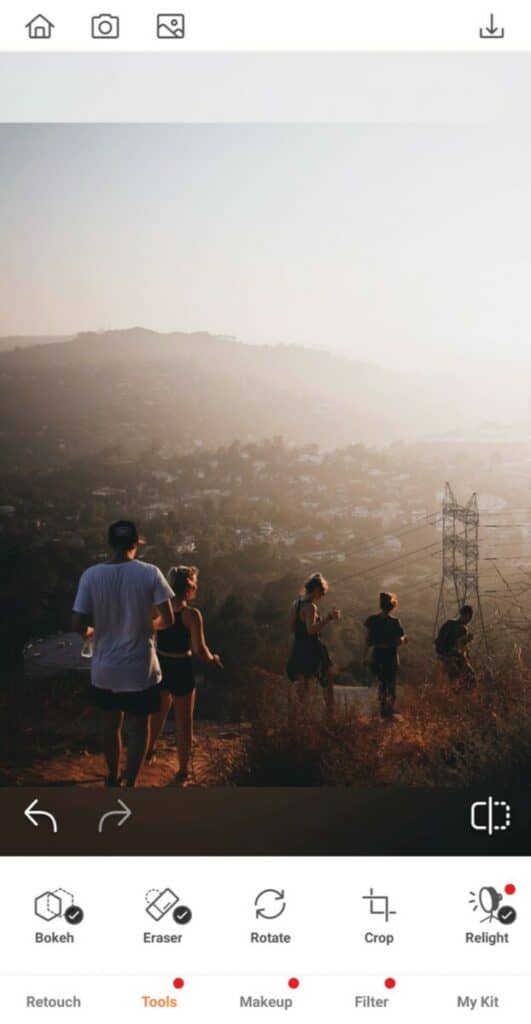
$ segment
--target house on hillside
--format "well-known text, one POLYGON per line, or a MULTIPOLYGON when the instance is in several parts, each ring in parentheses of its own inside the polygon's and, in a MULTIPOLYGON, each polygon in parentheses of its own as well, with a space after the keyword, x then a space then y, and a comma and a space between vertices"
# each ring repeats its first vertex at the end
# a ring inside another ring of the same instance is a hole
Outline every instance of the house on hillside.
POLYGON ((29 22, 25 26, 28 30, 29 37, 32 39, 47 39, 51 38, 52 32, 55 26, 50 20, 41 14, 36 16, 29 22))

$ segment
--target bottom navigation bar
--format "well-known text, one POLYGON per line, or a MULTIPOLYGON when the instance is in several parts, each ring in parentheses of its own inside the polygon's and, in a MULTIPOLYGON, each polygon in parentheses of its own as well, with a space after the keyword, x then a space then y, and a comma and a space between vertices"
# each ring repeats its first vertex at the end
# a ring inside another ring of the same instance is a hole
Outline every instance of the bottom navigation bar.
POLYGON ((109 976, 4 978, 2 982, 5 1019, 13 1024, 35 1018, 41 1010, 44 1018, 59 1021, 93 1020, 98 1016, 110 1020, 120 1015, 130 1021, 178 1017, 191 1022, 204 1022, 211 1019, 221 1024, 252 1018, 256 1010, 263 1019, 303 1021, 307 1024, 328 1019, 340 1024, 354 1021, 406 1021, 410 1024, 442 1021, 452 1024, 474 1013, 474 1019, 527 1024, 530 1018, 526 1008, 530 978, 522 976, 500 977, 495 975, 464 977, 446 976, 318 976, 215 976, 178 974, 174 976, 109 976))

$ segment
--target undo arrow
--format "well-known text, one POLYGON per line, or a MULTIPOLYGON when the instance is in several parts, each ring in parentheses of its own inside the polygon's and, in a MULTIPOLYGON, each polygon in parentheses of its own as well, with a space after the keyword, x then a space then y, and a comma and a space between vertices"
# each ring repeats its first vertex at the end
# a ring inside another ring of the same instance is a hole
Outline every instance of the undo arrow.
POLYGON ((51 813, 44 810, 36 810, 39 801, 36 799, 25 809, 24 814, 33 826, 38 827, 40 823, 36 818, 39 817, 46 817, 52 822, 52 833, 58 833, 58 826, 56 818, 51 813))

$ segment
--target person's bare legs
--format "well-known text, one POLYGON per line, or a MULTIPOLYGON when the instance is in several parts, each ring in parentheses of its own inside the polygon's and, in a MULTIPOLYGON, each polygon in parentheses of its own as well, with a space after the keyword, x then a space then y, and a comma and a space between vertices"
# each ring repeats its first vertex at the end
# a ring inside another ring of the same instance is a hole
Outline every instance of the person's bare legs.
POLYGON ((287 719, 289 728, 291 729, 295 726, 297 717, 297 709, 299 702, 299 698, 297 692, 298 684, 290 680, 289 684, 287 700, 287 719))
POLYGON ((330 670, 327 672, 325 684, 323 688, 323 693, 327 714, 330 718, 334 717, 335 702, 334 681, 334 673, 330 670))
POLYGON ((312 682, 311 678, 298 674, 295 683, 292 683, 288 694, 288 724, 290 729, 297 729, 299 724, 305 720, 305 713, 310 700, 312 682))
POLYGON ((148 744, 150 732, 150 715, 144 715, 136 714, 129 717, 128 724, 128 740, 127 751, 126 784, 129 788, 136 786, 137 779, 145 760, 148 744))
POLYGON ((302 675, 298 675, 297 678, 296 691, 300 704, 305 704, 308 702, 310 694, 310 678, 302 675))
POLYGON ((155 751, 157 743, 164 728, 168 714, 172 704, 172 694, 165 690, 161 690, 160 695, 160 707, 159 711, 151 716, 150 721, 150 727, 149 748, 147 754, 147 759, 151 759, 155 751))
POLYGON ((104 711, 103 744, 104 754, 108 771, 108 779, 111 784, 115 782, 118 783, 122 750, 122 730, 124 715, 122 711, 104 711))
POLYGON ((193 741, 193 720, 195 704, 195 690, 190 694, 180 697, 174 696, 173 700, 176 730, 176 740, 178 759, 178 775, 185 777, 189 770, 193 741))

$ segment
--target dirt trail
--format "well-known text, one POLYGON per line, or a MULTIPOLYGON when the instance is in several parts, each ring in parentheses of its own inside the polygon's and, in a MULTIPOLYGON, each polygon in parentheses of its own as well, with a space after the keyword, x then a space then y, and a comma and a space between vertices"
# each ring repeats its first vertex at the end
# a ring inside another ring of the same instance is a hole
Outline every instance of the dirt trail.
MULTIPOLYGON (((106 770, 102 753, 93 754, 87 751, 70 750, 62 754, 52 755, 49 759, 38 761, 29 769, 17 772, 16 785, 31 786, 78 786, 88 788, 103 786, 106 770)), ((186 784, 207 787, 224 784, 215 765, 221 761, 221 753, 225 759, 229 748, 236 754, 241 742, 238 727, 220 726, 200 722, 197 726, 194 746, 192 779, 186 784)), ((139 781, 140 787, 162 787, 176 785, 175 778, 177 764, 174 734, 169 732, 162 737, 159 743, 156 762, 143 768, 139 781)))
MULTIPOLYGON (((70 739, 61 750, 53 749, 48 756, 32 759, 30 767, 12 765, 6 772, 6 784, 19 786, 75 786, 87 788, 103 787, 106 773, 104 758, 101 752, 95 752, 70 739)), ((249 725, 221 725, 199 719, 196 723, 193 757, 193 770, 188 786, 211 787, 226 785, 226 768, 238 760, 249 725)), ((177 766, 174 731, 169 724, 158 745, 156 762, 143 768, 139 781, 140 787, 161 787, 181 785, 175 781, 177 766)), ((336 710, 339 715, 354 706, 365 721, 378 714, 376 690, 361 686, 347 687, 337 686, 336 691, 336 710)), ((122 764, 122 772, 125 766, 125 757, 122 764)))

